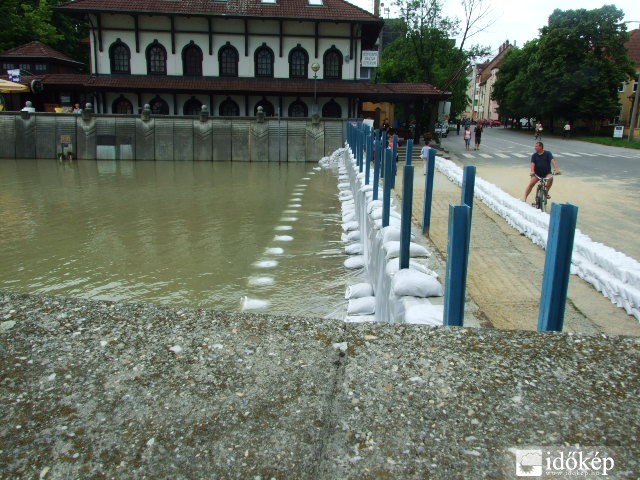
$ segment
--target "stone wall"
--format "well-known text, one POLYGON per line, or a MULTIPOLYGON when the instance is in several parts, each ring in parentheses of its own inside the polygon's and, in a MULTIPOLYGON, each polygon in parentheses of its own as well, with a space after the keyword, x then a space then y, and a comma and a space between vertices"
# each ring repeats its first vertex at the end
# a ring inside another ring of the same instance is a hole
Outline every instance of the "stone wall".
POLYGON ((209 117, 206 113, 198 117, 188 116, 152 116, 145 110, 141 116, 96 114, 86 109, 81 115, 56 113, 0 112, 0 129, 3 133, 0 149, 0 158, 23 159, 72 158, 82 160, 108 159, 115 160, 231 161, 274 162, 315 162, 344 145, 346 123, 344 119, 283 118, 247 117, 209 117))

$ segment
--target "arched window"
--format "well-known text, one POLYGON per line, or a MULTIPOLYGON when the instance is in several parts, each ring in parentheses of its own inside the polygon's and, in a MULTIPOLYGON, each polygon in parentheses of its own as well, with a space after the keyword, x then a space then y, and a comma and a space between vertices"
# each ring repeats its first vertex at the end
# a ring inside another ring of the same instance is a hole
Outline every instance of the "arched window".
POLYGON ((185 46, 182 52, 183 70, 183 74, 186 76, 202 76, 203 74, 202 64, 203 60, 203 54, 201 49, 192 41, 186 46, 185 46))
POLYGON ((323 72, 323 78, 328 79, 342 79, 342 68, 343 58, 341 53, 335 46, 331 46, 333 47, 325 52, 323 61, 324 65, 323 72))
POLYGON ((218 55, 219 65, 219 75, 222 77, 238 77, 238 69, 239 55, 237 50, 227 42, 219 51, 218 55))
POLYGON ((133 114, 133 107, 131 102, 122 95, 121 95, 112 103, 112 113, 117 114, 133 114))
POLYGON ((308 54, 304 48, 303 49, 299 43, 289 54, 289 78, 295 78, 304 79, 308 78, 308 67, 309 59, 308 54))
POLYGON ((149 103, 152 114, 161 115, 169 115, 169 107, 166 101, 165 101, 157 95, 153 100, 149 103))
POLYGON ((240 110, 238 104, 229 97, 222 102, 219 108, 219 116, 240 116, 240 110))
POLYGON ((262 107, 264 112, 265 116, 269 117, 274 115, 275 110, 273 104, 264 98, 261 100, 255 105, 254 110, 254 115, 257 115, 258 107, 262 107))
POLYGON ((109 54, 112 74, 130 74, 130 56, 131 58, 129 47, 118 38, 111 46, 109 50, 109 54))
POLYGON ((156 39, 152 44, 147 47, 146 54, 148 75, 167 75, 166 62, 167 54, 165 49, 156 39))
POLYGON ((322 112, 322 116, 328 118, 341 118, 341 108, 337 102, 333 99, 323 105, 322 112))
POLYGON ((183 115, 199 115, 201 112, 202 104, 199 100, 192 96, 190 99, 185 102, 183 109, 183 115))
POLYGON ((272 50, 263 43, 261 47, 256 50, 254 55, 255 67, 255 77, 264 77, 273 78, 274 74, 274 54, 272 50))
POLYGON ((307 105, 298 98, 298 99, 290 104, 288 111, 288 117, 308 117, 308 109, 307 105))

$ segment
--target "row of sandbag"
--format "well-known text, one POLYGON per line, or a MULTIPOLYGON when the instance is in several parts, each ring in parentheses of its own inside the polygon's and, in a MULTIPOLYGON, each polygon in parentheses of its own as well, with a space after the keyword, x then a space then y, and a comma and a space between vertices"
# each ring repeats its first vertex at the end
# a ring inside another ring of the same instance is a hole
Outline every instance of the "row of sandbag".
MULTIPOLYGON (((408 269, 399 269, 400 239, 400 215, 394 207, 392 199, 388 226, 382 228, 383 204, 381 199, 373 200, 373 181, 365 182, 364 173, 360 173, 352 155, 350 151, 343 156, 344 163, 339 168, 339 196, 342 203, 343 237, 346 243, 345 251, 349 256, 345 261, 345 267, 351 269, 365 269, 368 282, 348 286, 344 295, 349 301, 347 309, 347 321, 364 321, 371 320, 442 325, 443 308, 441 302, 444 291, 436 273, 428 267, 429 251, 423 246, 411 241, 409 248, 410 260, 408 269)), ((382 198, 383 192, 379 190, 378 198, 382 198)))

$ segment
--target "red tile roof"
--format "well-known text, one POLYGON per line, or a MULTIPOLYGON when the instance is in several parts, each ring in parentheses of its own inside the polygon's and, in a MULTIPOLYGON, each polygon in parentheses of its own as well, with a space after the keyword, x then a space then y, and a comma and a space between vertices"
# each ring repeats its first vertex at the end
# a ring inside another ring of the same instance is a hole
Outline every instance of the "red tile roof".
POLYGON ((34 41, 18 46, 0 53, 0 57, 18 57, 23 58, 54 59, 61 60, 68 63, 81 64, 81 63, 74 60, 62 53, 38 41, 34 41))
MULTIPOLYGON (((264 95, 285 93, 289 95, 303 94, 310 95, 314 93, 314 80, 234 78, 165 76, 120 76, 77 74, 47 74, 36 77, 41 80, 46 91, 47 86, 68 86, 95 91, 147 91, 184 93, 243 94, 251 92, 257 95, 264 95)), ((361 99, 384 98, 388 100, 427 97, 434 99, 444 99, 450 96, 450 92, 444 92, 429 84, 424 83, 416 84, 411 83, 375 84, 365 80, 350 81, 330 80, 318 80, 315 87, 319 96, 357 96, 361 99)), ((24 76, 21 83, 28 85, 33 78, 24 76)))
POLYGON ((624 44, 627 48, 630 59, 635 63, 636 67, 640 68, 640 29, 637 29, 630 31, 630 39, 624 44))
POLYGON ((266 18, 289 18, 301 20, 309 19, 314 20, 334 20, 360 22, 373 22, 382 24, 383 20, 369 12, 343 0, 323 0, 321 6, 310 5, 308 0, 278 0, 273 3, 263 3, 259 0, 122 0, 77 0, 63 4, 58 8, 68 13, 76 12, 81 13, 111 13, 148 14, 152 13, 191 16, 255 17, 266 18))

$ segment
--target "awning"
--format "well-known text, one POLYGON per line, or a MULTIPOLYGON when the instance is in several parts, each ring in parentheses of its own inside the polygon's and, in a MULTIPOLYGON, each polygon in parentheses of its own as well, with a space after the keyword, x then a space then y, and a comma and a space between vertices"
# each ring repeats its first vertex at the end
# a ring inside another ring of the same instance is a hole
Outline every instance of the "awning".
POLYGON ((22 84, 9 81, 0 78, 0 93, 14 93, 29 92, 30 90, 28 86, 22 84))

